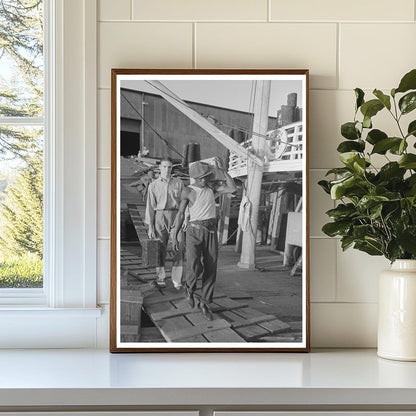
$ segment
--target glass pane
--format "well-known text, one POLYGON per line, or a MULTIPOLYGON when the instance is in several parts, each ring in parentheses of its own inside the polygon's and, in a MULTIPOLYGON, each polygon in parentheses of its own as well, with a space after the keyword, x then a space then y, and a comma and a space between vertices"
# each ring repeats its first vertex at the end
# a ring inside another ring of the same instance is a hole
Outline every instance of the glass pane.
POLYGON ((38 127, 24 127, 0 126, 0 288, 37 288, 43 285, 43 169, 43 129, 38 127))
POLYGON ((29 116, 43 116, 43 109, 44 60, 43 53, 43 17, 42 0, 1 0, 0 11, 0 116, 24 117, 29 116))

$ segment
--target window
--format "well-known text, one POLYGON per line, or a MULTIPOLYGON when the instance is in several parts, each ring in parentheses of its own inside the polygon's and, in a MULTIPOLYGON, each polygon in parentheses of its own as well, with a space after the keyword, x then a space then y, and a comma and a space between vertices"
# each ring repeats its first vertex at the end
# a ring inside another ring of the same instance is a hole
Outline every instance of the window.
POLYGON ((0 0, 0 30, 1 34, 0 55, 0 289, 43 288, 43 242, 44 188, 43 183, 45 120, 44 91, 44 2, 40 0, 0 0))

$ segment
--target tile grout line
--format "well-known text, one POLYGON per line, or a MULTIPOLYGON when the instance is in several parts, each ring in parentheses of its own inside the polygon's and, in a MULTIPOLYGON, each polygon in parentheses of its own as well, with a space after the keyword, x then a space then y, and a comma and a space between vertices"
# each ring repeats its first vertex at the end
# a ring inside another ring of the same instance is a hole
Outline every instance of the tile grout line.
POLYGON ((197 39, 197 23, 195 22, 193 22, 192 29, 192 68, 197 69, 197 55, 196 51, 197 39))
POLYGON ((341 24, 337 22, 337 28, 336 39, 337 45, 336 64, 337 84, 337 90, 339 90, 340 84, 340 75, 341 61, 340 63, 341 57, 341 43, 340 45, 341 39, 341 32, 340 34, 341 28, 341 24))
POLYGON ((271 0, 268 0, 267 5, 267 21, 268 23, 271 22, 271 0))
POLYGON ((134 0, 130 0, 130 20, 133 21, 134 11, 133 13, 133 9, 134 5, 133 7, 134 0))
POLYGON ((310 25, 321 24, 330 25, 343 24, 366 25, 383 25, 388 24, 395 25, 393 24, 401 25, 405 24, 410 25, 414 25, 414 20, 380 20, 376 21, 370 20, 369 21, 363 20, 317 20, 272 20, 264 19, 255 19, 251 20, 237 19, 233 20, 229 19, 221 20, 198 20, 186 19, 182 20, 176 19, 149 19, 145 20, 141 19, 98 19, 97 23, 170 23, 168 24, 177 23, 209 23, 213 24, 218 23, 222 24, 243 23, 252 24, 265 23, 288 24, 301 24, 310 25))

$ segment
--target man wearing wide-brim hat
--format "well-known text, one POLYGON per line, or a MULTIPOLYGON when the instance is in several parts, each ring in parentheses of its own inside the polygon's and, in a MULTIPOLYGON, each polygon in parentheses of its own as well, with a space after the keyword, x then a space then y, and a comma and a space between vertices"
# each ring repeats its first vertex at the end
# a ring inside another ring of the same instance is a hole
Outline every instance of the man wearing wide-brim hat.
POLYGON ((178 213, 176 217, 172 235, 174 250, 179 248, 178 235, 184 220, 185 210, 189 209, 189 221, 186 233, 186 251, 187 259, 185 288, 187 301, 192 308, 196 306, 197 301, 205 318, 209 320, 213 319, 209 305, 212 301, 217 271, 218 245, 216 209, 215 199, 220 194, 235 192, 236 188, 232 179, 220 166, 220 160, 215 158, 216 168, 222 170, 225 178, 225 183, 214 183, 209 181, 213 178, 213 167, 205 162, 194 162, 189 169, 189 175, 194 180, 192 184, 183 189, 178 213), (202 287, 200 296, 195 296, 197 277, 202 276, 202 287))

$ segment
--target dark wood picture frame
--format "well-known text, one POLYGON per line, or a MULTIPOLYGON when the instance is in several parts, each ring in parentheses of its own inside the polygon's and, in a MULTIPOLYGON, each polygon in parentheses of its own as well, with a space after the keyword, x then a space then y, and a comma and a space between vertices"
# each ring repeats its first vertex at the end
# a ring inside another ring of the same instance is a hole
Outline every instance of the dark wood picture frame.
POLYGON ((111 283, 110 306, 110 352, 308 352, 310 348, 308 134, 309 70, 209 70, 113 69, 111 89, 111 283), (182 178, 188 186, 188 165, 199 159, 218 165, 211 170, 221 174, 220 164, 234 178, 237 188, 233 195, 235 199, 223 196, 217 201, 219 252, 218 269, 210 317, 205 314, 203 294, 190 295, 197 305, 189 304, 189 293, 185 289, 174 290, 166 262, 166 282, 156 283, 155 268, 146 266, 154 264, 156 251, 144 252, 143 247, 150 247, 145 222, 146 194, 158 163, 167 156, 173 159, 174 175, 182 178), (274 104, 273 113, 264 109, 264 103, 274 104), (254 222, 257 233, 252 232, 254 222), (226 244, 235 239, 234 245, 226 244))

